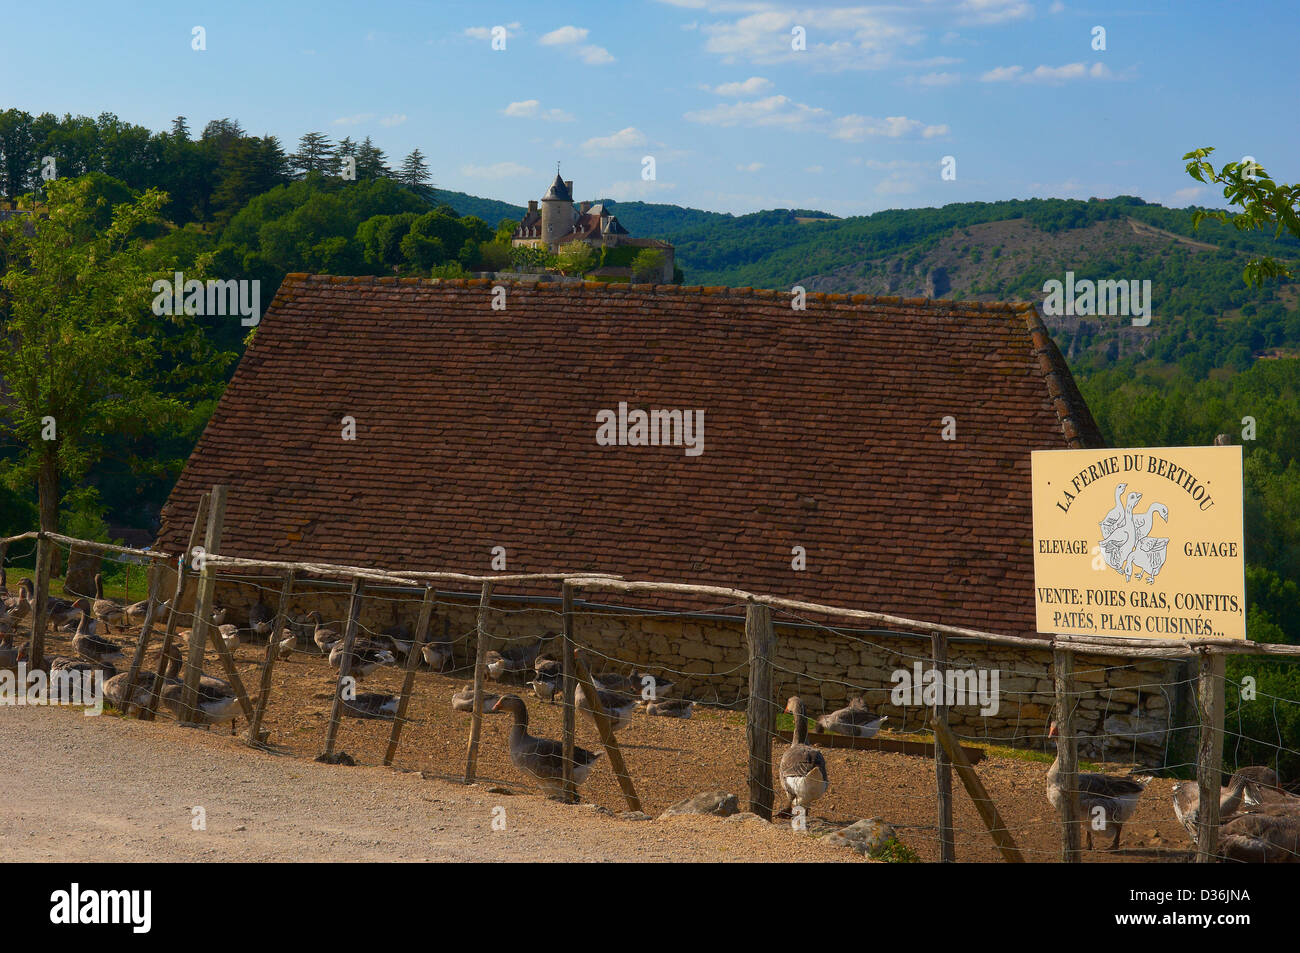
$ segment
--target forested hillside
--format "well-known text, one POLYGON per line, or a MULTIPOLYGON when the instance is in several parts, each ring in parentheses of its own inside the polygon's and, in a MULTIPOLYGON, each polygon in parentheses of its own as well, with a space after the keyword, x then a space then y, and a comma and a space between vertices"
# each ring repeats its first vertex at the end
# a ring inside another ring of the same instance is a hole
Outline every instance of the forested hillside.
MULTIPOLYGON (((839 219, 811 210, 770 210, 739 216, 653 203, 610 202, 632 235, 671 240, 686 283, 963 298, 1041 300, 1044 282, 1072 272, 1079 278, 1151 281, 1152 321, 1137 327, 1126 317, 1050 317, 1048 321, 1108 439, 1116 445, 1204 444, 1226 432, 1246 447, 1247 552, 1251 570, 1251 615, 1254 637, 1300 640, 1300 380, 1300 297, 1294 284, 1275 281, 1251 288, 1241 280, 1246 257, 1261 253, 1300 259, 1298 242, 1209 222, 1195 231, 1191 213, 1123 196, 1105 200, 1019 200, 890 211, 839 219)), ((51 156, 58 177, 90 175, 104 209, 148 188, 164 190, 168 224, 147 235, 156 268, 195 276, 260 279, 264 308, 289 270, 349 274, 448 276, 518 265, 507 238, 522 207, 462 193, 438 191, 418 149, 393 169, 378 144, 308 134, 291 153, 273 136, 251 136, 234 119, 213 120, 196 136, 183 116, 162 133, 127 124, 107 112, 96 118, 29 114, 13 109, 0 113, 0 198, 11 206, 23 195, 38 213, 44 160, 51 156)), ((192 409, 188 420, 165 442, 112 433, 105 458, 86 487, 68 487, 70 530, 105 533, 108 525, 149 528, 246 343, 239 322, 204 320, 205 340, 175 386, 192 409)), ((33 524, 32 495, 17 485, 0 493, 0 531, 25 530, 33 524)))

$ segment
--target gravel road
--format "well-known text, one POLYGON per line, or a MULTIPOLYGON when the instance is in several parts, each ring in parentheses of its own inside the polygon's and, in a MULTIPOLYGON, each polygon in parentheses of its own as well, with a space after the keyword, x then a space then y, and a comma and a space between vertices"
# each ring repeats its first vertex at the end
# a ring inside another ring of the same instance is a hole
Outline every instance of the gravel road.
POLYGON ((7 807, 0 819, 0 861, 652 861, 847 861, 857 855, 743 814, 734 819, 680 817, 662 821, 627 821, 586 806, 567 806, 532 795, 493 793, 491 782, 472 786, 379 767, 336 767, 249 749, 227 735, 182 728, 168 719, 149 724, 113 716, 86 717, 77 709, 0 707, 0 785, 7 807), (492 830, 496 808, 504 809, 505 830, 492 830), (205 813, 206 830, 195 830, 195 807, 205 813))

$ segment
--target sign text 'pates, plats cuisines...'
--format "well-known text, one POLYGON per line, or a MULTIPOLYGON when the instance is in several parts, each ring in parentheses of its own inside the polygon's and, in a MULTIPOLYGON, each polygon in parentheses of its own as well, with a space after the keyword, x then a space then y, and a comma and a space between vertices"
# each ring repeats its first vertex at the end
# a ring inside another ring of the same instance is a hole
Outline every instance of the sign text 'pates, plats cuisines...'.
POLYGON ((1036 626, 1040 633, 1157 638, 1246 638, 1241 447, 1234 446, 1041 451, 1032 453, 1036 626))

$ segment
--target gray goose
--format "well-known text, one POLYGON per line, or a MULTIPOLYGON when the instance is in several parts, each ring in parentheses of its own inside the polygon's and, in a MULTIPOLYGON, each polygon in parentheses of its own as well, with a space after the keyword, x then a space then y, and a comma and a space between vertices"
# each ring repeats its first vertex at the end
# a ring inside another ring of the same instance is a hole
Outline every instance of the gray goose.
MULTIPOLYGON (((511 761, 518 768, 535 778, 549 797, 563 795, 563 775, 564 757, 563 742, 555 740, 534 737, 528 734, 528 716, 526 704, 518 695, 508 694, 499 699, 493 707, 493 711, 510 712, 513 716, 513 723, 509 733, 508 744, 511 761)), ((576 788, 584 783, 600 754, 575 745, 573 749, 572 776, 576 788)))
POLYGON ((358 694, 353 699, 343 698, 342 707, 344 713, 360 719, 395 720, 399 700, 398 696, 386 693, 367 692, 358 694))
POLYGON ((861 698, 855 698, 845 707, 817 717, 815 721, 824 732, 841 734, 865 738, 871 738, 875 736, 888 716, 879 716, 869 710, 861 698))
POLYGON ((633 691, 649 700, 662 700, 670 695, 675 686, 673 681, 633 670, 629 678, 630 683, 633 691))
MULTIPOLYGON (((1198 834, 1197 827, 1199 819, 1199 787, 1196 781, 1181 781, 1174 784, 1172 790, 1172 802, 1175 815, 1195 844, 1198 834)), ((1239 811, 1247 799, 1246 790, 1250 782, 1245 778, 1234 775, 1229 784, 1221 788, 1219 806, 1221 824, 1239 811)))
POLYGON ((432 671, 443 672, 451 666, 453 659, 452 644, 448 633, 449 621, 444 619, 443 631, 439 637, 431 640, 421 647, 422 657, 432 671))
MULTIPOLYGON (((628 724, 637 705, 637 700, 624 694, 597 689, 597 695, 613 731, 617 732, 628 724)), ((578 707, 587 712, 594 722, 595 716, 584 685, 580 683, 575 688, 575 702, 578 707)))
POLYGON ((92 611, 95 619, 104 622, 106 626, 116 626, 120 628, 125 628, 127 621, 123 607, 118 602, 104 598, 102 575, 97 573, 95 577, 95 599, 92 605, 92 611))
MULTIPOLYGON (((161 681, 163 686, 180 683, 175 677, 165 675, 160 678, 155 671, 142 671, 137 674, 137 678, 129 704, 139 709, 145 708, 150 702, 156 681, 161 681)), ((125 713, 128 709, 124 696, 128 673, 123 673, 107 679, 104 688, 105 698, 117 709, 125 713)))
POLYGON ((328 653, 333 645, 342 639, 342 634, 338 630, 324 626, 320 613, 316 610, 312 610, 306 617, 306 621, 314 624, 313 641, 323 653, 328 653))
MULTIPOLYGON (((391 666, 396 664, 396 658, 392 652, 368 640, 355 639, 350 654, 351 658, 348 673, 360 679, 382 666, 391 666)), ((334 642, 329 655, 329 664, 336 669, 341 669, 344 656, 344 639, 334 642)))
POLYGON ((486 669, 493 679, 500 681, 507 676, 518 677, 532 668, 540 650, 540 643, 531 645, 519 646, 510 646, 501 651, 489 650, 485 655, 486 669))
POLYGON ((274 620, 272 608, 259 598, 258 602, 251 607, 249 614, 249 628, 258 636, 267 637, 271 635, 274 620))
MULTIPOLYGON (((1150 778, 1129 778, 1090 772, 1079 772, 1078 777, 1078 798, 1083 817, 1087 848, 1092 849, 1092 818, 1098 808, 1103 812, 1107 828, 1113 826, 1115 833, 1109 850, 1113 851, 1118 848, 1123 825, 1135 812, 1139 800, 1150 778)), ((1059 778, 1060 759, 1059 752, 1047 774, 1047 796, 1050 803, 1059 810, 1062 794, 1059 778)), ((1048 738, 1057 736, 1057 724, 1053 721, 1049 728, 1048 738)))
POLYGON ((409 626, 400 621, 397 601, 391 603, 392 615, 392 622, 382 630, 381 635, 390 642, 393 651, 406 657, 414 647, 414 638, 409 626))
POLYGON ((648 715, 688 719, 692 717, 694 702, 686 699, 675 699, 644 700, 638 703, 648 715))
MULTIPOLYGON (((473 712, 473 685, 466 683, 461 690, 452 696, 451 706, 453 710, 465 712, 473 712)), ((483 712, 489 712, 496 711, 494 707, 501 696, 494 693, 483 692, 483 712)))
POLYGON ((124 654, 120 646, 94 633, 94 623, 90 616, 91 605, 87 599, 79 599, 78 603, 81 610, 81 618, 72 643, 73 649, 87 659, 97 662, 109 662, 123 658, 124 654))
POLYGON ((821 751, 807 743, 807 717, 805 705, 799 696, 790 696, 784 710, 794 715, 793 742, 782 756, 778 770, 781 787, 790 799, 790 805, 782 814, 792 814, 795 808, 801 807, 806 809, 829 789, 829 783, 825 759, 821 751))
POLYGON ((1275 802, 1262 805, 1248 813, 1239 813, 1220 826, 1218 854, 1221 858, 1228 861, 1252 863, 1300 863, 1300 809, 1275 802))

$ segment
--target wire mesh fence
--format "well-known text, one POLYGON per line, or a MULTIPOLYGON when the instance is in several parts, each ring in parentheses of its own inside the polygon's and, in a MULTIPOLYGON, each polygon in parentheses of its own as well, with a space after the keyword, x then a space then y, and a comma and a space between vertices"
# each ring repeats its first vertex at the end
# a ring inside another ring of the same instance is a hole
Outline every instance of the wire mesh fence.
MULTIPOLYGON (((702 792, 737 793, 741 807, 812 834, 846 836, 863 827, 898 859, 1055 860, 1071 854, 1064 815, 1074 816, 1085 859, 1188 859, 1203 840, 1201 798, 1213 794, 1220 814, 1210 858, 1276 860, 1299 857, 1300 800, 1284 784, 1299 755, 1300 702, 1280 688, 1295 669, 1289 657, 1234 658, 1229 668, 1204 664, 1205 652, 1173 645, 1137 658, 1103 645, 1071 646, 1069 683, 1062 685, 1058 644, 943 634, 924 624, 884 627, 838 624, 796 602, 763 606, 735 591, 650 584, 619 599, 599 598, 589 576, 499 576, 475 593, 470 587, 438 588, 438 574, 401 575, 374 568, 367 580, 315 564, 284 565, 210 556, 206 569, 156 554, 149 594, 139 553, 99 550, 114 588, 107 595, 66 592, 50 578, 46 660, 94 661, 119 680, 133 669, 136 692, 118 697, 134 717, 158 714, 222 729, 300 756, 345 759, 563 797, 570 779, 583 799, 617 812, 635 807, 651 816, 702 792), (1227 777, 1205 768, 1218 724, 1227 777), (185 693, 191 658, 199 660, 194 702, 185 693), (111 645, 113 658, 96 659, 88 634, 111 645), (1064 723, 1071 744, 1058 748, 1052 729, 1064 723), (153 604, 146 636, 139 616, 153 604), (1082 759, 1074 782, 1070 753, 1082 759)), ((36 553, 16 544, 4 554, 5 567, 23 567, 36 553)), ((5 642, 33 629, 34 615, 13 621, 5 642)), ((65 562, 79 541, 48 539, 65 562)))

